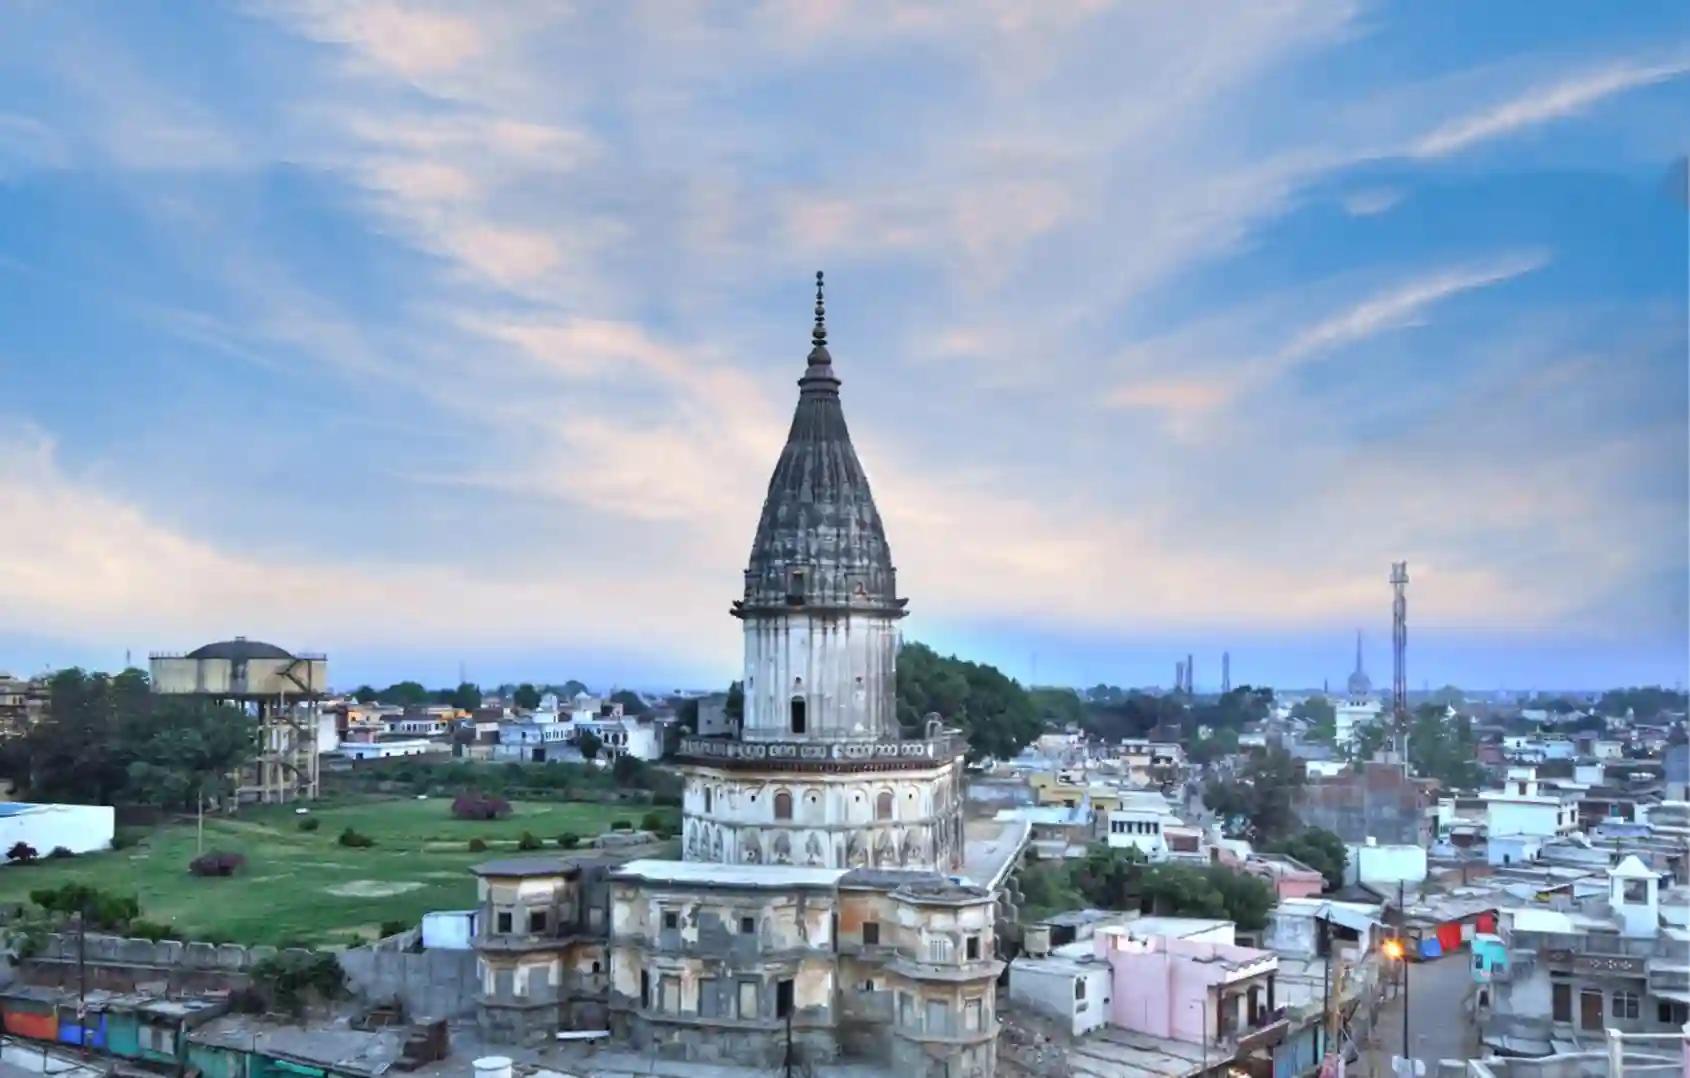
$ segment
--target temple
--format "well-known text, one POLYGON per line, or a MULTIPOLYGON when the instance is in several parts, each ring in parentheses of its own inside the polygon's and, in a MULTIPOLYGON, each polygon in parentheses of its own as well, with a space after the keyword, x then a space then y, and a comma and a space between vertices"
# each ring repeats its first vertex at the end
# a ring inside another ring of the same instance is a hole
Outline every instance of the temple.
POLYGON ((846 425, 825 324, 822 275, 818 272, 814 327, 791 426, 770 482, 734 614, 743 627, 744 710, 740 726, 725 736, 684 736, 678 754, 684 782, 681 861, 644 860, 611 866, 574 859, 526 859, 483 866, 481 1024, 500 1036, 538 1040, 561 1028, 607 1027, 618 1040, 666 1059, 758 1066, 861 1060, 912 1075, 990 1075, 994 1067, 999 906, 1025 838, 984 842, 991 856, 968 857, 963 819, 965 740, 934 717, 902 729, 894 703, 899 620, 905 615, 885 531, 846 425))

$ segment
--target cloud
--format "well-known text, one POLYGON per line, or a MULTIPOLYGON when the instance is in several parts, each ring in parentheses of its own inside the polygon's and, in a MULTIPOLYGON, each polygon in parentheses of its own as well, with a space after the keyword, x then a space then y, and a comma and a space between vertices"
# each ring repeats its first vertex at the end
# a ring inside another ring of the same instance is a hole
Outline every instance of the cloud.
POLYGON ((1352 216, 1360 217, 1377 215, 1386 212, 1402 201, 1404 193, 1401 189, 1388 187, 1374 187, 1355 191, 1345 196, 1342 202, 1345 211, 1352 216))
POLYGON ((487 49, 487 42, 476 22, 460 16, 390 3, 332 1, 288 4, 280 8, 294 19, 298 27, 318 40, 347 45, 376 68, 410 79, 452 72, 487 49))
POLYGON ((1622 63, 1557 82, 1539 86, 1515 97, 1448 121, 1419 138, 1409 150, 1413 156, 1427 158, 1447 156, 1470 147, 1577 114, 1606 99, 1645 86, 1677 78, 1690 71, 1690 63, 1679 61, 1661 64, 1622 63))
POLYGON ((1550 260, 1545 252, 1525 252, 1433 270, 1378 290, 1301 326, 1279 327, 1283 342, 1268 352, 1251 352, 1267 329, 1244 317, 1237 325, 1218 318, 1195 327, 1185 336, 1140 343, 1127 349, 1117 365, 1136 370, 1101 398, 1107 407, 1161 412, 1170 434, 1183 438, 1214 429, 1213 414, 1253 395, 1298 367, 1381 335, 1423 323, 1430 309, 1462 294, 1494 286, 1542 268, 1550 260), (1193 367, 1203 369, 1200 377, 1190 373, 1193 367))

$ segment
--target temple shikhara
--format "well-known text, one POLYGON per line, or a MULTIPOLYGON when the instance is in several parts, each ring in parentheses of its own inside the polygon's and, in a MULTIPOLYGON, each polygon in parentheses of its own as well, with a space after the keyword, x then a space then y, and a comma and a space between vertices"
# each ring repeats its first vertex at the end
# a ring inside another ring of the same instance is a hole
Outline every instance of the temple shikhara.
POLYGON ((613 866, 584 858, 522 858, 480 865, 484 928, 477 936, 483 976, 481 1023, 490 1034, 537 1040, 560 1028, 604 1028, 637 1049, 674 1059, 769 1066, 860 1059, 910 1074, 987 1075, 993 1069, 999 909, 1018 844, 987 834, 972 853, 963 820, 965 740, 933 718, 912 730, 899 726, 894 695, 900 621, 906 613, 883 524, 848 432, 825 324, 821 276, 818 272, 814 328, 791 428, 772 475, 734 614, 744 634, 743 720, 724 735, 683 737, 679 757, 685 780, 680 861, 639 860, 613 866))

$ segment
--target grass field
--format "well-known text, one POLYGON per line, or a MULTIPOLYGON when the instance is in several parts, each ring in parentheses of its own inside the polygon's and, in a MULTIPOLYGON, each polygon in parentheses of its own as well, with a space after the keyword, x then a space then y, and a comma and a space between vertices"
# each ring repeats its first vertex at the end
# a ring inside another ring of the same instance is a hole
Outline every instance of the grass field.
MULTIPOLYGON (((302 832, 292 806, 251 807, 232 819, 205 819, 205 848, 242 853, 248 862, 239 875, 227 879, 191 877, 186 866, 195 854, 195 826, 171 824, 132 834, 140 843, 127 849, 32 865, 0 867, 0 902, 26 902, 30 891, 74 880, 139 897, 142 918, 170 925, 177 939, 219 939, 245 943, 346 943, 353 934, 373 937, 384 920, 416 921, 424 912, 474 906, 476 886, 468 868, 479 861, 515 853, 517 840, 525 830, 545 841, 548 853, 563 853, 554 841, 560 833, 595 836, 619 818, 638 824, 647 808, 576 802, 517 802, 509 819, 472 823, 451 818, 448 799, 317 802, 309 815, 321 821, 316 832, 302 832), (336 839, 347 826, 376 840, 373 848, 342 848, 336 839), (466 844, 477 836, 489 842, 488 852, 470 853, 466 844)), ((674 809, 659 810, 674 820, 674 809)))

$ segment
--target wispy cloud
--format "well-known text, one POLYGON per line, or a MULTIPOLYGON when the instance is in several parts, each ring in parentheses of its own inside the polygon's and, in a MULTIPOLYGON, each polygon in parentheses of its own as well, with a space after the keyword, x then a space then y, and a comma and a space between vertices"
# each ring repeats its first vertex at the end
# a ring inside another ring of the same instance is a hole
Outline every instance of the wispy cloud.
POLYGON ((1448 156, 1479 143, 1500 138, 1579 113, 1608 98, 1649 85, 1681 77, 1690 71, 1690 62, 1682 61, 1652 64, 1624 63, 1532 88, 1523 94, 1443 123, 1416 141, 1410 150, 1414 156, 1426 158, 1448 156))

